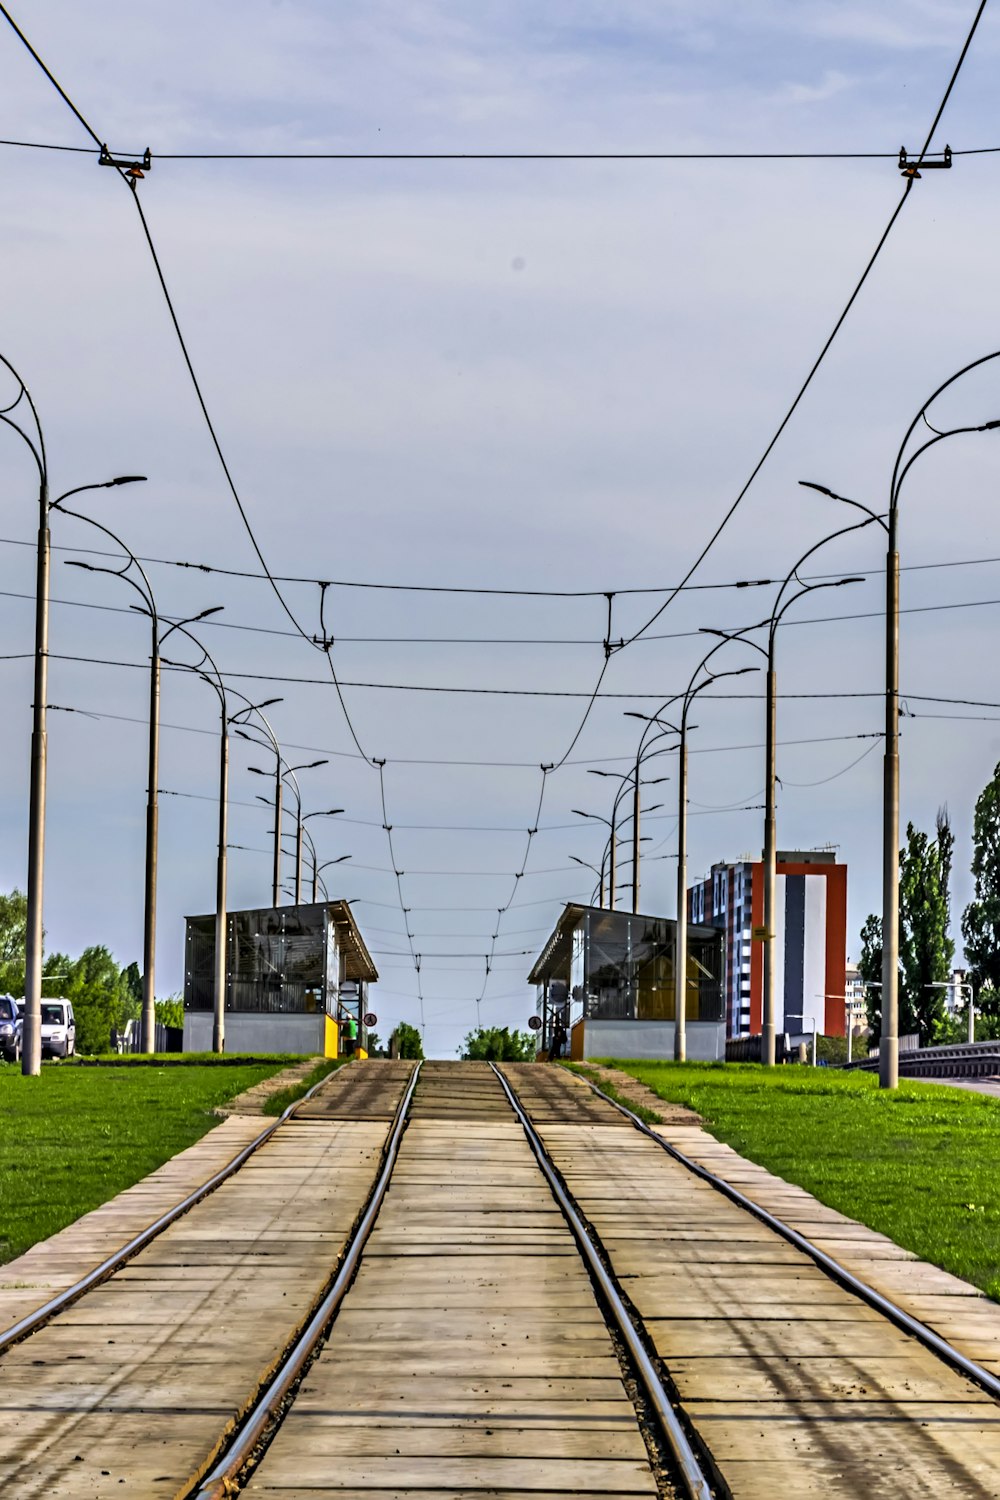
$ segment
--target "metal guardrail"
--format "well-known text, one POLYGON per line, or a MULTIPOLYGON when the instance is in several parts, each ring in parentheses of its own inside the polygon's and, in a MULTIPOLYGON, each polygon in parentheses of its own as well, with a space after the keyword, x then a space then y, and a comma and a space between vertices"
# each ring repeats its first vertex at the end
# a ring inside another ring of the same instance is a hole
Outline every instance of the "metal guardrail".
MULTIPOLYGON (((991 1040, 981 1042, 943 1045, 899 1051, 899 1073, 901 1077, 921 1079, 976 1077, 1000 1075, 1000 1041, 991 1040)), ((878 1068, 878 1054, 877 1049, 867 1057, 847 1065, 855 1070, 874 1071, 878 1068)))
MULTIPOLYGON (((761 1034, 726 1039, 725 1047, 725 1062, 761 1062, 763 1038, 761 1034)), ((778 1032, 775 1038, 775 1064, 784 1064, 791 1055, 786 1036, 778 1032)))

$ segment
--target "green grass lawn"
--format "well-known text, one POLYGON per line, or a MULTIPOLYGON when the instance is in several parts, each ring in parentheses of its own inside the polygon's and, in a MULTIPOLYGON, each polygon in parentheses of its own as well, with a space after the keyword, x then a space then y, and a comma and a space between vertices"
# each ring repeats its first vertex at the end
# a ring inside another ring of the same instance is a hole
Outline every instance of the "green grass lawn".
POLYGON ((904 1247, 980 1287, 998 1301, 1000 1293, 1000 1100, 918 1081, 902 1083, 896 1092, 881 1092, 873 1075, 794 1066, 768 1070, 756 1065, 643 1063, 617 1059, 606 1061, 638 1078, 664 1099, 688 1105, 702 1116, 710 1132, 746 1157, 812 1193, 823 1202, 885 1234, 904 1247))
POLYGON ((218 1122, 211 1110, 299 1058, 283 1057, 243 1064, 229 1055, 224 1066, 214 1063, 173 1066, 174 1059, 165 1057, 160 1066, 88 1066, 45 1064, 40 1077, 26 1078, 13 1066, 0 1067, 0 1263, 7 1261, 136 1182, 195 1141, 218 1122))

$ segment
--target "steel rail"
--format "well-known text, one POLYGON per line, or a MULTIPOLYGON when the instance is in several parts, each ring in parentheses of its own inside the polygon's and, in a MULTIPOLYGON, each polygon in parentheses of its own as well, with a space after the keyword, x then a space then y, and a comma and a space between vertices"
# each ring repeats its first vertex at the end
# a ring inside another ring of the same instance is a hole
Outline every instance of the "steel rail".
POLYGON ((248 1159, 329 1079, 327 1074, 291 1105, 221 1169, 76 1282, 0 1333, 0 1357, 15 1343, 24 1339, 50 1318, 65 1310, 86 1293, 107 1279, 181 1217, 239 1171, 248 1159))
POLYGON ((860 1299, 995 1399, 1000 1400, 1000 1378, 965 1355, 927 1325, 864 1282, 792 1227, 788 1225, 726 1181, 687 1156, 660 1136, 628 1108, 608 1095, 590 1079, 578 1074, 594 1092, 626 1117, 639 1130, 677 1162, 754 1217, 808 1257, 837 1284, 860 1299))
POLYGON ((582 1255, 610 1310, 657 1415, 662 1432, 678 1466, 686 1495, 692 1500, 712 1500, 713 1489, 685 1432, 683 1425, 613 1281, 592 1242, 584 1222, 548 1157, 546 1150, 506 1077, 492 1062, 491 1067, 498 1078, 524 1131, 530 1148, 576 1240, 582 1255))
POLYGON ((245 1466, 270 1425, 278 1419, 280 1408, 336 1313, 353 1279, 361 1256, 383 1203, 395 1164, 421 1065, 417 1062, 397 1110, 385 1148, 383 1164, 363 1215, 347 1248, 340 1268, 330 1288, 286 1355, 281 1368, 245 1415, 224 1453, 211 1470, 186 1493, 193 1500, 226 1500, 234 1494, 236 1477, 245 1466))

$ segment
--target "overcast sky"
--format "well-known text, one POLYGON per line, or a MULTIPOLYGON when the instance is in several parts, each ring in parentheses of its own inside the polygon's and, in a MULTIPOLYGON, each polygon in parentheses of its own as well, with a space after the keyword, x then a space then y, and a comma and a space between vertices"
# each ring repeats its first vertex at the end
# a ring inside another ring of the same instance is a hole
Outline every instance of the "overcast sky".
MULTIPOLYGON (((301 777, 306 809, 345 808, 310 823, 323 860, 352 855, 330 879, 331 894, 350 898, 382 976, 372 995, 381 1033, 421 1016, 372 758, 384 759, 386 808, 421 972, 427 1052, 450 1056, 474 1022, 493 933, 499 932, 481 1020, 523 1026, 534 1005, 525 974, 566 899, 588 899, 593 882, 569 857, 599 862, 603 830, 571 809, 609 815, 613 784, 590 770, 626 771, 641 727, 623 711, 652 708, 683 686, 704 648, 700 626, 741 627, 767 614, 774 591, 723 588, 743 578, 775 578, 850 513, 797 487, 807 477, 882 508, 898 443, 928 394, 955 369, 1000 345, 996 307, 999 154, 963 156, 917 183, 868 284, 786 434, 693 581, 640 641, 613 656, 597 703, 564 766, 550 776, 523 878, 515 882, 538 805, 542 766, 566 757, 603 664, 609 591, 613 638, 628 637, 662 604, 742 487, 842 308, 902 192, 894 154, 920 149, 975 12, 973 0, 723 2, 719 0, 476 0, 147 4, 22 0, 13 14, 100 138, 129 156, 151 147, 154 166, 138 189, 213 420, 262 551, 276 574, 329 581, 326 623, 360 755, 320 652, 300 638, 266 582, 179 569, 176 561, 260 571, 200 414, 127 187, 95 157, 3 147, 3 352, 30 385, 46 432, 53 493, 125 472, 149 475, 148 484, 80 498, 145 559, 164 616, 226 606, 202 637, 233 685, 256 699, 281 695, 272 720, 290 761, 329 760, 301 777), (840 161, 257 162, 160 160, 169 153, 326 150, 348 152, 882 152, 840 161), (385 591, 356 583, 595 592, 579 599, 385 591), (402 691, 387 684, 511 693, 402 691)), ((968 897, 972 805, 1000 756, 1000 710, 926 701, 969 698, 999 705, 1000 529, 995 519, 1000 433, 950 440, 914 468, 902 504, 904 726, 901 812, 926 829, 947 802, 958 838, 954 925, 968 897)), ((141 955, 147 634, 124 584, 64 566, 80 550, 54 553, 50 695, 51 713, 46 929, 50 949, 106 942, 122 963, 141 955)), ((780 848, 834 845, 849 867, 851 957, 864 916, 880 904, 882 539, 865 531, 823 552, 817 572, 869 572, 866 583, 806 600, 779 642, 780 848)), ((175 672, 163 684, 162 789, 161 864, 157 992, 183 987, 183 916, 214 904, 215 711, 210 690, 175 672)), ((4 773, 0 794, 0 887, 24 886, 36 506, 31 458, 11 434, 0 440, 4 773)), ((690 876, 761 846, 763 686, 749 676, 697 711, 691 745, 690 876)), ((11 31, 0 28, 0 137, 87 147, 91 141, 11 31)), ((233 754, 230 906, 269 901, 269 829, 257 752, 237 742, 233 754)), ((995 89, 1000 22, 987 11, 932 145, 1000 148, 995 89)), ((676 780, 671 756, 648 792, 642 909, 674 915, 676 780)), ((1000 375, 986 372, 941 403, 944 426, 1000 417, 1000 375)), ((281 585, 307 634, 320 630, 316 584, 281 585)), ((55 517, 56 548, 102 546, 94 529, 55 517)))

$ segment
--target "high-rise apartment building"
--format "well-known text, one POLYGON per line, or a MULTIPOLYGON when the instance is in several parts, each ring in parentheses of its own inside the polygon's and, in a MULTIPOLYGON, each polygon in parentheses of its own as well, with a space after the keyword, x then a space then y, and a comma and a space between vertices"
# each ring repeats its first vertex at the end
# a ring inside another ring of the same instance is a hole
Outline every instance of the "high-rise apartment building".
MULTIPOLYGON (((830 851, 778 852, 775 931, 772 938, 776 963, 776 1030, 794 1035, 812 1033, 844 1035, 847 904, 847 867, 830 851)), ((725 992, 727 1035, 736 1036, 760 1033, 762 1024, 764 922, 762 861, 745 860, 714 865, 709 876, 688 889, 688 917, 691 922, 722 929, 726 936, 725 992)))

